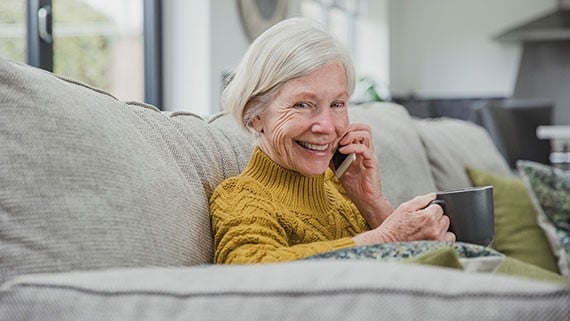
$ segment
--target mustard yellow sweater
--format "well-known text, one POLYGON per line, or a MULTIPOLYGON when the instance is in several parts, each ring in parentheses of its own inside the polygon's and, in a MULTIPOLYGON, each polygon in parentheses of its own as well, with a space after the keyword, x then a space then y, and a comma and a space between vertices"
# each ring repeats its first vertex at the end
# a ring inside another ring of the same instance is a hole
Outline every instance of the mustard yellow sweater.
POLYGON ((215 263, 249 263, 289 261, 328 251, 350 247, 355 245, 351 237, 369 228, 356 207, 346 194, 339 181, 329 169, 323 175, 316 177, 307 177, 295 172, 284 169, 274 162, 258 148, 255 148, 249 163, 241 175, 224 180, 215 190, 210 201, 210 210, 215 242, 215 263))

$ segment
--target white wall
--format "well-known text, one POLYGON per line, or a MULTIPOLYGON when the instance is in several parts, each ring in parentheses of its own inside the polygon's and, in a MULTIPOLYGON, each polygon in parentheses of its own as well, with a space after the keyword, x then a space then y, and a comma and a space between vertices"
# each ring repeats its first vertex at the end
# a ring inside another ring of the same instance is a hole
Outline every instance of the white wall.
POLYGON ((475 97, 510 96, 513 91, 520 58, 521 48, 519 44, 506 44, 497 42, 492 38, 503 31, 529 19, 553 10, 556 6, 557 0, 391 0, 389 4, 390 38, 390 86, 393 94, 400 95, 414 94, 424 97, 475 97))
MULTIPOLYGON (((365 18, 359 27, 356 42, 360 47, 353 53, 358 76, 369 75, 382 85, 388 85, 393 95, 414 94, 425 97, 477 97, 510 96, 513 90, 519 63, 521 49, 519 44, 507 44, 494 41, 493 36, 521 22, 543 14, 555 8, 558 0, 370 0, 365 18)), ((246 50, 249 43, 241 25, 237 1, 221 0, 171 0, 163 2, 164 42, 164 109, 169 110, 188 110, 203 116, 220 110, 220 99, 223 73, 232 70, 246 50)), ((298 15, 300 11, 299 0, 290 0, 290 15, 298 15)))
MULTIPOLYGON (((357 77, 368 77, 375 81, 377 90, 387 89, 387 87, 390 82, 390 67, 389 44, 388 7, 388 0, 368 0, 367 5, 367 11, 361 19, 359 24, 356 30, 355 49, 353 53, 353 60, 355 67, 357 77)), ((379 92, 383 97, 388 93, 379 92)))
POLYGON ((231 72, 238 63, 244 53, 249 45, 249 41, 242 27, 239 14, 238 1, 214 0, 210 2, 212 6, 210 29, 212 33, 210 53, 212 60, 210 66, 210 73, 212 77, 210 80, 210 87, 211 109, 213 112, 221 110, 221 105, 220 100, 223 89, 223 81, 222 77, 225 72, 231 72))
MULTIPOLYGON (((220 100, 223 87, 223 74, 234 69, 249 46, 249 41, 242 27, 237 1, 219 0, 172 0, 163 2, 163 15, 164 97, 164 110, 184 110, 193 112, 199 115, 207 115, 221 110, 220 100)), ((362 24, 358 26, 358 35, 356 40, 361 50, 354 51, 355 65, 358 75, 370 76, 380 83, 387 83, 389 79, 388 68, 388 57, 387 0, 370 0, 367 14, 362 24)), ((300 16, 300 0, 289 0, 289 16, 300 16)))
POLYGON ((210 62, 210 5, 209 1, 197 0, 171 0, 163 2, 163 75, 164 79, 163 88, 164 105, 162 107, 166 110, 187 110, 201 115, 209 114, 210 98, 210 72, 209 68, 210 62))
MULTIPOLYGON (((249 46, 249 41, 242 27, 239 14, 238 1, 220 0, 172 0, 163 2, 164 44, 164 110, 185 110, 193 112, 199 115, 207 115, 221 110, 220 98, 223 87, 223 74, 234 69, 249 46)), ((289 6, 289 15, 299 15, 299 0, 291 0, 289 6)))

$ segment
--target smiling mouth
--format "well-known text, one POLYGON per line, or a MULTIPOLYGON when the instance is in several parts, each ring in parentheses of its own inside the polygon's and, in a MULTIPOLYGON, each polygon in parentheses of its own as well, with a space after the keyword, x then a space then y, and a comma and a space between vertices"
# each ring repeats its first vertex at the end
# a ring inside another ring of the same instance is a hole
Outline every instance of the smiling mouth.
POLYGON ((320 145, 318 144, 312 144, 305 142, 300 141, 296 141, 299 145, 306 149, 314 151, 324 151, 328 149, 329 148, 329 144, 320 145))

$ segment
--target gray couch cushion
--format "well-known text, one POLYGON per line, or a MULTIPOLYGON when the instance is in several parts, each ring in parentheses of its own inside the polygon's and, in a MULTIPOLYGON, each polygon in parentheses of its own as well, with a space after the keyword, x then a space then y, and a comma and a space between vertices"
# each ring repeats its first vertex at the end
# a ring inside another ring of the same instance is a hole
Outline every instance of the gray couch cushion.
POLYGON ((415 119, 414 124, 417 129, 428 155, 434 180, 438 190, 443 190, 468 187, 471 183, 465 169, 468 166, 492 172, 501 175, 513 175, 508 165, 495 146, 486 130, 479 126, 463 120, 447 118, 438 118, 436 119, 415 119))
POLYGON ((374 103, 365 105, 351 106, 349 109, 350 121, 368 123, 372 128, 374 150, 380 163, 380 168, 383 190, 388 200, 395 206, 416 196, 437 190, 432 177, 427 156, 419 136, 413 124, 412 119, 404 107, 396 104, 388 103, 374 103))
MULTIPOLYGON (((208 197, 198 177, 190 150, 198 148, 182 135, 170 119, 151 106, 123 104, 107 94, 56 77, 40 70, 0 59, 0 283, 15 274, 25 273, 106 268, 110 267, 186 265, 211 262, 212 245, 207 206, 208 197)), ((202 120, 194 117, 192 122, 200 124, 202 120)))
POLYGON ((210 116, 205 120, 211 125, 210 130, 218 139, 215 140, 215 144, 223 155, 221 155, 225 161, 221 164, 227 177, 238 175, 245 167, 249 161, 253 150, 255 140, 253 135, 242 130, 231 115, 223 113, 219 113, 210 116))
POLYGON ((468 273, 455 270, 408 264, 384 263, 373 261, 305 261, 291 263, 242 266, 204 266, 174 269, 163 268, 118 270, 92 273, 70 273, 66 274, 25 276, 5 285, 0 291, 0 320, 59 320, 137 320, 320 320, 470 320, 567 320, 570 288, 559 285, 496 275, 468 273))

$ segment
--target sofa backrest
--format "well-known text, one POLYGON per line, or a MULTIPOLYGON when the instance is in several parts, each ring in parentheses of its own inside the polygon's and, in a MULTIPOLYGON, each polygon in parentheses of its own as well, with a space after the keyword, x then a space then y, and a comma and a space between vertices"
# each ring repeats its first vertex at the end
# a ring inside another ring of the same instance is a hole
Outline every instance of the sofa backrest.
MULTIPOLYGON (((205 119, 188 112, 161 112, 151 105, 120 102, 109 94, 32 67, 0 59, 0 283, 17 274, 143 266, 187 266, 212 262, 213 248, 208 201, 215 187, 225 179, 238 174, 248 162, 253 146, 253 138, 240 130, 230 115, 220 114, 210 116, 205 119)), ((351 121, 364 122, 372 127, 374 148, 379 160, 384 193, 394 206, 415 196, 436 190, 429 156, 424 147, 424 138, 430 130, 417 130, 416 123, 402 106, 388 102, 349 107, 351 121)))

